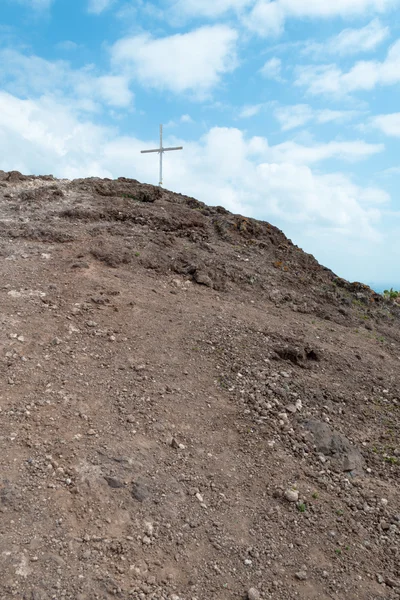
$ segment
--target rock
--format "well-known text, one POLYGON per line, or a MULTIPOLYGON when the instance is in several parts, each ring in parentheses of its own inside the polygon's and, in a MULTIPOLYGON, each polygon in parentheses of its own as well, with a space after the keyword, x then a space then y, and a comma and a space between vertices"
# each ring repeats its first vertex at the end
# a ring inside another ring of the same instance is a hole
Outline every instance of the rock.
POLYGON ((146 534, 150 537, 152 537, 154 533, 154 528, 152 523, 150 522, 145 522, 145 530, 146 534))
POLYGON ((255 588, 250 588, 247 593, 248 600, 260 600, 260 595, 259 591, 255 588))
POLYGON ((400 580, 396 580, 392 577, 388 576, 386 576, 384 580, 387 586, 394 588, 400 587, 400 580))
POLYGON ((148 545, 152 544, 151 543, 151 539, 146 534, 143 538, 143 544, 148 545))
POLYGON ((376 577, 378 583, 381 584, 385 583, 385 579, 384 578, 381 574, 377 574, 376 577))
POLYGON ((284 496, 289 502, 296 503, 299 499, 299 492, 300 491, 289 488, 285 491, 284 496))
POLYGON ((104 478, 105 480, 111 488, 116 489, 125 487, 124 486, 124 484, 118 480, 112 477, 105 476, 104 478))
POLYGON ((196 283, 212 288, 213 287, 213 283, 211 278, 203 271, 196 270, 193 276, 194 279, 196 283))
POLYGON ((302 570, 302 571, 297 572, 295 575, 296 579, 300 581, 304 581, 307 580, 308 576, 306 572, 302 570))
POLYGON ((93 328, 97 326, 97 323, 95 322, 96 321, 90 320, 86 322, 86 324, 88 327, 93 328))
POLYGON ((304 422, 304 426, 312 433, 317 452, 329 457, 338 464, 342 471, 348 471, 363 472, 364 460, 361 454, 357 448, 353 446, 345 436, 333 430, 325 423, 312 419, 304 422))
POLYGON ((146 487, 142 484, 138 482, 134 482, 132 485, 131 494, 133 498, 140 502, 142 502, 149 496, 148 491, 146 487))

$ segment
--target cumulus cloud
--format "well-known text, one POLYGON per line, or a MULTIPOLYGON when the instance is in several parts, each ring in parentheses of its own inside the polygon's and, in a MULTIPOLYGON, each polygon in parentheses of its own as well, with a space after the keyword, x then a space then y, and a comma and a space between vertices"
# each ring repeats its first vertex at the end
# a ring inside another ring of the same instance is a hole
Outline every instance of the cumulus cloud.
POLYGON ((18 3, 25 5, 35 10, 45 10, 49 8, 55 0, 17 0, 18 3))
POLYGON ((281 78, 282 63, 281 59, 274 57, 267 61, 260 70, 262 76, 268 79, 274 79, 280 82, 281 78))
POLYGON ((113 4, 114 0, 89 0, 88 7, 88 12, 91 13, 95 14, 99 14, 106 10, 107 9, 113 4))
POLYGON ((280 124, 282 131, 286 131, 311 123, 324 124, 332 122, 342 122, 352 118, 359 113, 355 111, 321 109, 317 110, 306 104, 299 104, 297 105, 277 107, 274 112, 274 115, 280 124))
POLYGON ((258 103, 260 104, 249 105, 243 106, 240 111, 238 116, 240 117, 238 118, 250 118, 255 116, 259 114, 263 109, 266 105, 263 103, 258 103))
POLYGON ((350 162, 355 162, 367 158, 384 150, 384 144, 370 144, 360 140, 358 141, 347 141, 343 142, 333 141, 323 144, 316 144, 308 146, 291 141, 284 142, 270 148, 270 154, 272 162, 279 162, 299 164, 312 164, 331 159, 338 159, 350 162))
POLYGON ((336 55, 344 56, 358 54, 375 50, 380 44, 388 38, 390 32, 389 27, 383 25, 380 20, 374 19, 364 27, 360 28, 347 28, 343 30, 337 35, 330 37, 326 42, 322 43, 311 42, 307 43, 303 52, 307 55, 312 55, 319 58, 322 55, 336 55))
POLYGON ((78 44, 70 40, 65 40, 56 44, 56 48, 63 51, 68 51, 66 52, 77 50, 79 46, 78 44))
MULTIPOLYGON (((257 34, 266 37, 279 35, 283 30, 287 18, 315 18, 350 17, 375 13, 382 13, 399 5, 400 0, 339 0, 335 1, 313 0, 306 1, 302 0, 258 0, 247 15, 244 21, 248 28, 257 34)), ((345 44, 352 45, 357 34, 348 32, 339 42, 345 44)), ((361 34, 361 43, 374 43, 365 41, 367 37, 373 38, 374 32, 368 31, 361 34)), ((383 34, 375 30, 375 38, 383 34)))
POLYGON ((230 11, 239 11, 252 3, 254 0, 171 0, 170 6, 174 14, 176 15, 192 17, 202 17, 213 18, 218 17, 230 11))
POLYGON ((318 0, 310 0, 306 2, 303 0, 277 0, 288 15, 299 17, 332 17, 339 16, 343 17, 359 15, 372 12, 382 13, 398 5, 397 0, 336 0, 331 2, 318 0))
POLYGON ((382 132, 388 136, 395 137, 400 137, 400 113, 394 113, 390 114, 379 115, 374 117, 370 120, 370 124, 382 131, 382 132))
POLYGON ((326 94, 338 96, 344 96, 357 91, 369 91, 380 85, 392 85, 400 82, 400 40, 397 40, 390 48, 385 59, 381 61, 374 60, 357 62, 349 71, 344 72, 336 64, 324 65, 308 65, 297 69, 297 74, 296 85, 306 87, 309 93, 315 95, 322 94, 326 94))
POLYGON ((153 38, 149 33, 121 39, 112 47, 111 52, 113 64, 119 67, 131 78, 137 79, 146 86, 163 90, 164 89, 177 93, 190 92, 199 99, 204 98, 211 89, 219 83, 222 74, 233 71, 237 65, 236 48, 237 32, 228 26, 220 25, 202 27, 186 34, 178 34, 162 38, 153 38))
POLYGON ((0 51, 0 60, 2 67, 0 74, 0 82, 7 90, 22 96, 29 95, 37 96, 51 94, 70 102, 84 110, 96 110, 99 103, 118 108, 126 107, 132 104, 134 96, 130 90, 128 79, 122 75, 96 75, 92 67, 88 67, 74 70, 66 60, 49 61, 33 55, 28 56, 17 51, 8 49, 0 51))
POLYGON ((285 12, 281 4, 277 1, 273 2, 266 0, 259 0, 244 20, 245 25, 252 31, 261 36, 266 37, 275 37, 279 35, 283 32, 285 20, 285 12))

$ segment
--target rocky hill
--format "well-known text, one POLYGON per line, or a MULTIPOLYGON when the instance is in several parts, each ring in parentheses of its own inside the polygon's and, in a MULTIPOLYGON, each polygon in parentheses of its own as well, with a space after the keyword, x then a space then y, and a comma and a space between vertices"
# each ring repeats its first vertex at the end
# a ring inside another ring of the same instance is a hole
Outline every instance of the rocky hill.
POLYGON ((400 598, 400 308, 362 284, 343 281, 293 244, 273 225, 238 216, 187 197, 127 179, 69 181, 0 172, 1 339, 0 420, 0 600, 105 600, 109 598, 151 600, 268 600, 371 600, 400 598))

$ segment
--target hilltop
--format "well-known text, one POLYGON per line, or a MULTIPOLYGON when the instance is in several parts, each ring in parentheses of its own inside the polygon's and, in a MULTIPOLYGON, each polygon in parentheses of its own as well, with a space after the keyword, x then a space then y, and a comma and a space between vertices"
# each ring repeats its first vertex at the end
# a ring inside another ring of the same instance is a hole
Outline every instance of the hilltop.
POLYGON ((70 181, 0 172, 1 334, 0 426, 0 596, 2 600, 210 599, 291 600, 371 600, 400 598, 400 307, 361 283, 346 282, 305 253, 272 224, 243 217, 172 192, 123 178, 114 181, 94 178, 70 181))

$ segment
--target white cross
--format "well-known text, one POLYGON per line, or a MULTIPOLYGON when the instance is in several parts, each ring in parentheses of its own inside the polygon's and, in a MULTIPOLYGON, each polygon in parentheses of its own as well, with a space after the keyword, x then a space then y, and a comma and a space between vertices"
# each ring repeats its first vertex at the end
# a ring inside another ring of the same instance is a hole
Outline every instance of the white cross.
POLYGON ((181 150, 184 148, 182 147, 172 147, 164 148, 163 145, 163 125, 160 125, 160 146, 158 149, 146 150, 141 151, 141 153, 159 153, 160 155, 160 167, 159 182, 159 186, 162 186, 163 180, 162 182, 163 176, 163 153, 169 151, 181 150))

